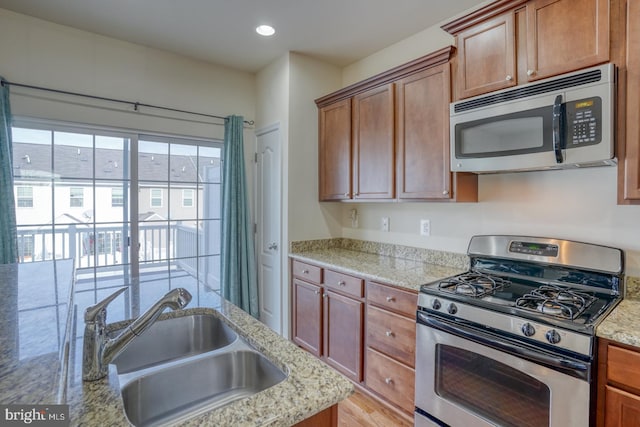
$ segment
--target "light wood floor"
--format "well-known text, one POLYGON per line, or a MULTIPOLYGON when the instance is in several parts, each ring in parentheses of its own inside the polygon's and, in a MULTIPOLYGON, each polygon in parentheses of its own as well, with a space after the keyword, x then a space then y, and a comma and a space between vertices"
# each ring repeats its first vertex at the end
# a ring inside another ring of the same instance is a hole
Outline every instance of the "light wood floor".
POLYGON ((351 397, 341 402, 338 406, 338 423, 339 427, 412 427, 413 424, 397 415, 374 400, 358 391, 356 391, 351 397))

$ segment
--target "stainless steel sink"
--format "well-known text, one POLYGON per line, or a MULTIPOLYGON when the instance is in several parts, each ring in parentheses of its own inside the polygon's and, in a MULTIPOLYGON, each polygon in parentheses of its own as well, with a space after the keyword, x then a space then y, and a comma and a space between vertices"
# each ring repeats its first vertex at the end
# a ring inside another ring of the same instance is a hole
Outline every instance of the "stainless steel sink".
POLYGON ((111 363, 116 365, 118 374, 125 374, 175 360, 220 349, 231 344, 238 339, 237 334, 226 324, 216 316, 195 314, 158 321, 142 334, 130 343, 121 354, 116 357, 111 363))
POLYGON ((236 400, 250 396, 275 385, 284 380, 287 375, 259 353, 251 350, 225 351, 156 370, 139 377, 124 385, 121 390, 126 415, 131 423, 136 426, 153 426, 171 423, 220 407, 236 400))

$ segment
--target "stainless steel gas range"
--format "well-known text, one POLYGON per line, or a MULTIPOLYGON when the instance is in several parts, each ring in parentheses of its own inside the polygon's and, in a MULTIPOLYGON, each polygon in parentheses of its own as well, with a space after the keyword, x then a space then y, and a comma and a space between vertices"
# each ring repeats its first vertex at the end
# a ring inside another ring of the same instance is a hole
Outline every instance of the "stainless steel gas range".
POLYGON ((453 427, 490 426, 539 427, 589 426, 594 424, 595 360, 595 328, 623 297, 623 252, 615 248, 564 240, 521 236, 474 236, 469 243, 470 270, 466 273, 422 286, 418 301, 417 324, 415 426, 449 425, 453 427))

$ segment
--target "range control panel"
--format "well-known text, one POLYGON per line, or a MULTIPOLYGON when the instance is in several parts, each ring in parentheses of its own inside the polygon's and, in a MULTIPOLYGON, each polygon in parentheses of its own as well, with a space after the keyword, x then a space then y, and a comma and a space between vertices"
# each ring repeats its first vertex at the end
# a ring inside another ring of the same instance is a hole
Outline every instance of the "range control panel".
POLYGON ((557 257, 559 249, 557 245, 551 244, 545 244, 529 242, 519 241, 512 241, 509 246, 509 251, 515 253, 519 253, 524 254, 551 257, 557 257))

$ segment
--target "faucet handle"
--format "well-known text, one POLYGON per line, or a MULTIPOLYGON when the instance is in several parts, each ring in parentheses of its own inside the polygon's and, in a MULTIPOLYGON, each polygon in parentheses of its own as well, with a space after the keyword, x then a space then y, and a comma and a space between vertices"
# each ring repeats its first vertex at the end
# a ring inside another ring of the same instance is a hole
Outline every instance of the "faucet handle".
POLYGON ((106 298, 94 305, 89 307, 85 311, 84 318, 85 322, 96 322, 103 311, 106 313, 106 309, 107 305, 113 301, 117 297, 127 289, 125 286, 112 294, 106 298))

